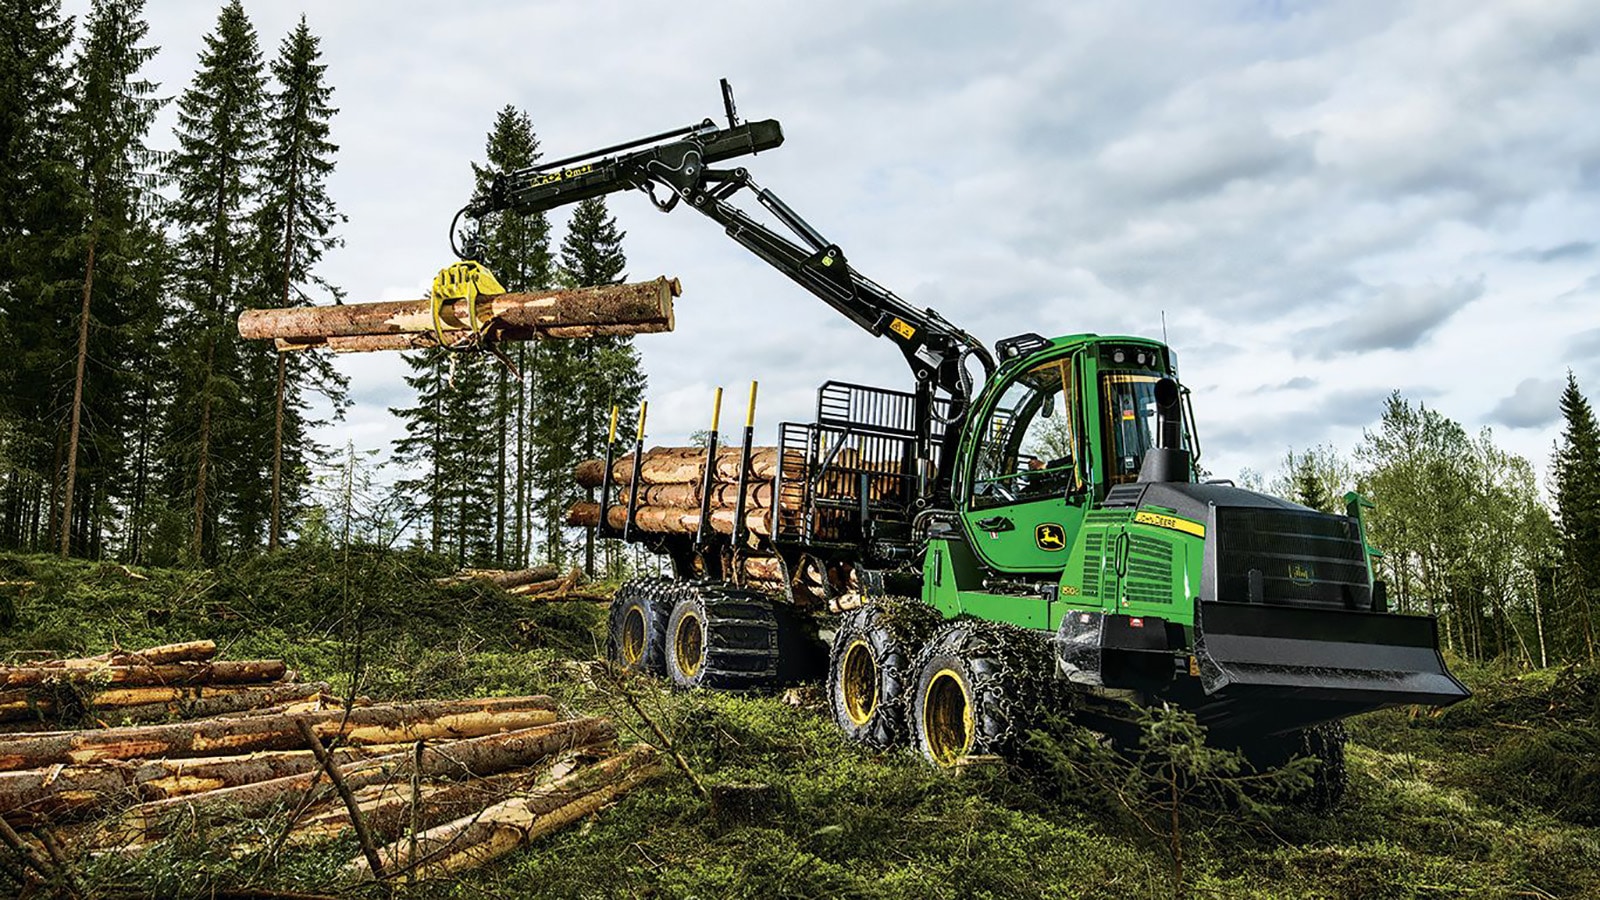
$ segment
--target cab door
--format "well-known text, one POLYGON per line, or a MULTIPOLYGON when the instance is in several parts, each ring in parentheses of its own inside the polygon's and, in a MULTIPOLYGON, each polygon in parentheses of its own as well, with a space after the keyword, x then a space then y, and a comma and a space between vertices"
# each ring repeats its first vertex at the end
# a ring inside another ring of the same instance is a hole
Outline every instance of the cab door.
POLYGON ((1078 354, 1073 354, 1035 365, 1015 376, 992 402, 979 409, 962 489, 962 511, 970 542, 983 564, 1002 573, 1059 573, 1065 566, 1081 526, 1088 499, 1082 464, 1084 444, 1078 354))

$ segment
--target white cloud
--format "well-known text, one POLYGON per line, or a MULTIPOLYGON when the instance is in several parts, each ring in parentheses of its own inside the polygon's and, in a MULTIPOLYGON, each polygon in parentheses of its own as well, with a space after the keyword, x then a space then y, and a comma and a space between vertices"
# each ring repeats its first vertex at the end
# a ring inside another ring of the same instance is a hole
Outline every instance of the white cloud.
MULTIPOLYGON (((1163 310, 1197 397, 1213 471, 1273 470, 1284 446, 1354 440, 1390 389, 1421 398, 1472 428, 1498 419, 1484 399, 1559 377, 1570 364, 1592 395, 1600 379, 1594 309, 1594 222, 1600 219, 1600 6, 1590 3, 1015 3, 704 3, 689 9, 623 1, 458 4, 345 0, 305 8, 329 62, 341 151, 331 189, 350 220, 323 273, 358 301, 412 295, 449 259, 444 227, 470 189, 470 169, 496 110, 508 102, 528 110, 548 155, 567 154, 719 114, 715 79, 731 76, 745 116, 783 120, 787 146, 747 162, 756 180, 778 191, 872 277, 991 340, 1021 331, 1159 334, 1163 310)), ((638 196, 617 196, 611 205, 626 231, 631 275, 678 274, 685 286, 677 333, 640 339, 659 413, 650 431, 664 442, 703 427, 710 385, 763 381, 762 429, 811 414, 814 387, 828 377, 907 386, 898 353, 858 331, 685 210, 660 217, 638 196)), ((150 70, 169 95, 183 90, 217 10, 216 0, 165 0, 147 11, 161 53, 150 70)), ((382 408, 407 401, 399 359, 341 359, 361 407, 322 440, 384 442, 400 432, 382 408)), ((301 14, 294 4, 250 2, 267 54, 301 14)), ((1542 465, 1554 425, 1534 423, 1498 437, 1542 465)))
POLYGON ((1559 398, 1565 383, 1564 379, 1526 378, 1519 382, 1511 394, 1500 400, 1488 414, 1488 420, 1511 428, 1526 429, 1538 429, 1553 425, 1560 417, 1559 398))

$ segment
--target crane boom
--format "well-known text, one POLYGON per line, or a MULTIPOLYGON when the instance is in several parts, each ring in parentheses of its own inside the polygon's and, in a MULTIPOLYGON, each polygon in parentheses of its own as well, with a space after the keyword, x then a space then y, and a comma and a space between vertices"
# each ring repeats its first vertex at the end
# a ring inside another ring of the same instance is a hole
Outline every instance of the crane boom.
POLYGON ((711 120, 500 175, 456 217, 478 218, 500 212, 532 214, 627 189, 643 189, 658 209, 670 213, 681 201, 724 227, 725 234, 871 334, 891 341, 901 352, 914 375, 919 457, 926 463, 937 461, 937 475, 918 491, 927 503, 947 499, 961 422, 970 407, 975 389, 965 363, 977 358, 986 375, 994 371, 994 359, 983 343, 930 309, 917 309, 856 270, 838 245, 827 240, 771 190, 756 185, 745 168, 717 169, 713 164, 779 147, 784 138, 777 120, 738 122, 724 81, 728 126, 722 128, 711 120), (791 234, 781 233, 731 202, 746 190, 791 234))

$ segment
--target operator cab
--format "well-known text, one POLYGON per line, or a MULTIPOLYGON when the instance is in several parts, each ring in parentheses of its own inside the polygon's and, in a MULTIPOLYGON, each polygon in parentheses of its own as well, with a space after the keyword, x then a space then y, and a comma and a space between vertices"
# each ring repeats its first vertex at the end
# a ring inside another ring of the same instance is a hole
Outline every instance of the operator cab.
MULTIPOLYGON (((997 343, 1001 365, 977 399, 963 436, 963 451, 954 493, 972 547, 990 569, 1048 577, 1058 574, 1088 511, 1116 485, 1137 481, 1148 452, 1159 445, 1158 384, 1175 376, 1175 362, 1169 348, 1144 338, 1076 335, 1047 340, 1031 333, 997 343)), ((1192 429, 1182 428, 1182 447, 1190 449, 1192 429)))

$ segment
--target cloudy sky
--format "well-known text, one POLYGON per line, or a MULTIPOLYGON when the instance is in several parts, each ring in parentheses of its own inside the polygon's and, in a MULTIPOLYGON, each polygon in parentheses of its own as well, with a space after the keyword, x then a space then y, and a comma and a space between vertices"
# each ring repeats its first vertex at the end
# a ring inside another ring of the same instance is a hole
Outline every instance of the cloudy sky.
MULTIPOLYGON (((1594 2, 1008 2, 611 2, 254 1, 245 3, 269 56, 303 10, 322 42, 339 112, 333 132, 341 149, 331 190, 349 221, 323 272, 356 302, 417 296, 450 259, 445 226, 464 199, 493 114, 508 103, 529 112, 548 156, 564 155, 721 115, 717 78, 731 78, 744 117, 780 119, 787 144, 747 165, 843 249, 858 268, 919 306, 932 306, 989 342, 1019 331, 1161 334, 1162 317, 1195 400, 1210 469, 1272 471, 1287 448, 1329 442, 1348 452, 1393 389, 1436 408, 1544 466, 1559 428, 1555 401, 1570 367, 1593 400, 1600 392, 1600 10, 1594 2)), ((859 331, 685 209, 663 217, 640 195, 613 196, 633 278, 677 275, 685 286, 675 334, 642 337, 655 439, 673 443, 706 423, 712 387, 762 382, 761 435, 812 412, 815 387, 828 377, 906 387, 910 378, 894 348, 859 331)), ((386 407, 409 402, 397 356, 344 357, 357 406, 323 440, 381 448, 400 431, 386 407)), ((151 0, 147 13, 160 54, 148 71, 174 96, 186 86, 218 0, 151 0)))

